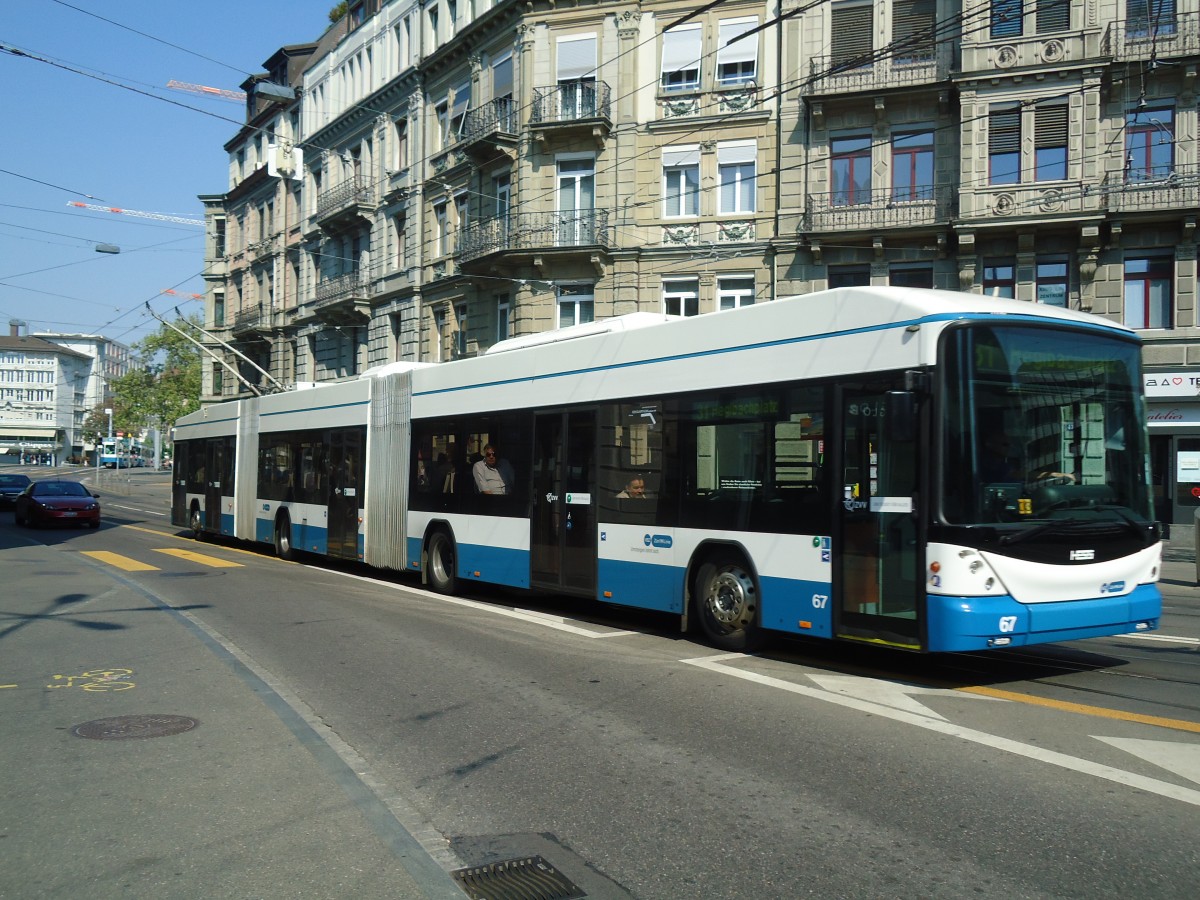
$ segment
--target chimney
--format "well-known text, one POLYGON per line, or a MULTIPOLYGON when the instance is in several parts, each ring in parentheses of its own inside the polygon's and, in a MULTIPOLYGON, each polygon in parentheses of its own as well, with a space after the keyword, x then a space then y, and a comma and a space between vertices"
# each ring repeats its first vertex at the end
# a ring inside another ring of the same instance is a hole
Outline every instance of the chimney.
POLYGON ((10 329, 10 337, 17 338, 15 337, 20 337, 20 327, 27 323, 12 318, 9 323, 10 329))

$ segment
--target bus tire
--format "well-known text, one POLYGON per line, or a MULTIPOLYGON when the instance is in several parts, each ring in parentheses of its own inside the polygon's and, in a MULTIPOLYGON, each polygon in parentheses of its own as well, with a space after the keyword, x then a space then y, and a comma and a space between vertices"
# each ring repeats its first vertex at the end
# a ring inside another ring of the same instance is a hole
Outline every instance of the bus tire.
POLYGON ((719 649, 738 652, 749 652, 763 645, 763 635, 758 623, 758 590, 754 578, 739 555, 726 553, 710 558, 699 567, 695 580, 694 611, 705 639, 719 649))
POLYGON ((198 541, 203 539, 203 518, 200 510, 198 504, 193 504, 189 514, 189 526, 192 532, 193 538, 198 541))
POLYGON ((285 511, 280 513, 275 525, 274 536, 275 553, 278 558, 287 561, 295 559, 295 550, 292 542, 290 518, 289 514, 285 511))
POLYGON ((456 555, 454 542, 448 533, 442 530, 437 530, 430 535, 426 550, 427 578, 430 587, 435 591, 442 594, 453 594, 456 589, 456 555))

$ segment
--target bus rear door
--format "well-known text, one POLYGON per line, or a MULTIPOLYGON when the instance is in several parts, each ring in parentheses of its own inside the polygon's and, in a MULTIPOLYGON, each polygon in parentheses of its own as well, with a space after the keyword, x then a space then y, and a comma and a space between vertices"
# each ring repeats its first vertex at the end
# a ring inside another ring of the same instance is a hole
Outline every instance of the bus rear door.
POLYGON ((591 596, 595 593, 597 558, 596 517, 596 416, 593 410, 540 414, 535 417, 531 519, 531 585, 540 588, 591 596))
POLYGON ((837 601, 834 611, 834 632, 839 637, 920 650, 922 639, 924 565, 917 529, 918 456, 921 452, 914 427, 911 439, 898 439, 886 429, 888 390, 898 390, 898 386, 875 384, 839 390, 842 437, 840 495, 836 500, 834 591, 837 601))

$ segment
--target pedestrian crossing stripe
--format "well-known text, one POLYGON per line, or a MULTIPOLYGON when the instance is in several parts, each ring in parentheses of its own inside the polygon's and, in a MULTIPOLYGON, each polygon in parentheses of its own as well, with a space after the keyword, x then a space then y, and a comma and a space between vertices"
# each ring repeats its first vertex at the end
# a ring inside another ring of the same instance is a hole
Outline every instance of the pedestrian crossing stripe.
POLYGON ((225 568, 244 567, 243 564, 222 559, 198 553, 190 550, 179 548, 158 548, 154 551, 215 568, 225 568))
POLYGON ((120 569, 131 572, 142 571, 161 571, 158 567, 108 551, 82 551, 83 555, 87 556, 120 569))

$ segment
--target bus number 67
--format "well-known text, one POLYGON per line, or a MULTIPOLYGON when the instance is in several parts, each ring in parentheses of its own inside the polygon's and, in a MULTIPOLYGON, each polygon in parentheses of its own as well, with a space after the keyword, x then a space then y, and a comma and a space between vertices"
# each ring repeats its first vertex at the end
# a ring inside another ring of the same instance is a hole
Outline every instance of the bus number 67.
POLYGON ((812 600, 813 608, 820 609, 825 609, 828 604, 828 595, 814 594, 812 600))

